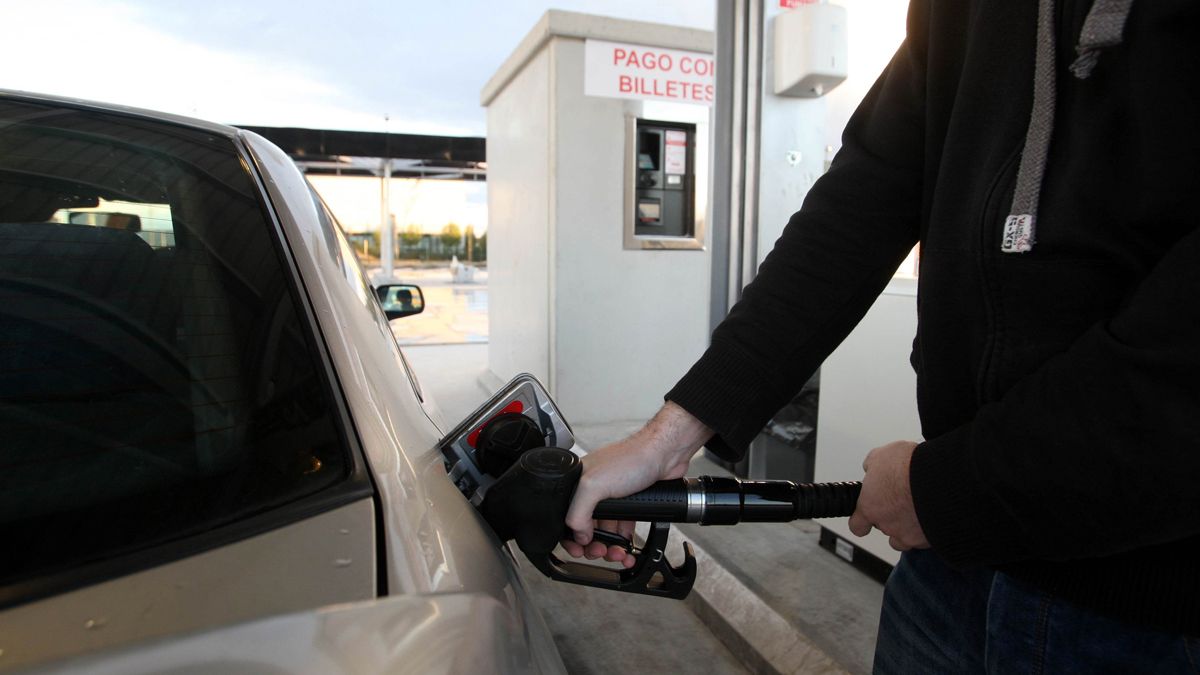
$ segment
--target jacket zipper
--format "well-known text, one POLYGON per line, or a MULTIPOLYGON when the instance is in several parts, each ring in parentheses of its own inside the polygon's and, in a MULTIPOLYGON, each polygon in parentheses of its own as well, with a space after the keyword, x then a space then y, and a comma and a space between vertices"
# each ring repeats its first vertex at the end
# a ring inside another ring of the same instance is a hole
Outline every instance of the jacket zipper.
POLYGON ((983 292, 987 335, 976 381, 977 406, 990 399, 990 384, 998 347, 999 335, 1002 331, 1002 316, 1000 296, 993 273, 995 255, 999 255, 1001 232, 1005 218, 998 211, 1007 208, 1002 204, 998 204, 1000 187, 1015 180, 1015 168, 1021 156, 1022 147, 1018 146, 1005 161, 993 179, 983 202, 983 210, 979 229, 981 238, 977 260, 979 277, 983 292))
MULTIPOLYGON (((978 270, 983 291, 988 331, 976 383, 978 405, 991 400, 995 367, 999 358, 1001 337, 1003 332, 1003 312, 1001 296, 993 273, 1005 214, 999 214, 996 210, 1005 208, 1004 204, 997 205, 998 191, 1001 185, 1005 184, 1019 161, 1023 148, 1020 144, 1010 157, 1004 162, 989 188, 984 204, 980 230, 982 239, 978 259, 978 270)), ((1055 31, 1056 41, 1055 68, 1060 78, 1064 76, 1058 65, 1058 56, 1066 50, 1072 51, 1077 38, 1076 15, 1077 0, 1058 0, 1055 13, 1055 31)), ((1044 222, 1038 222, 1039 228, 1044 235, 1044 222)))

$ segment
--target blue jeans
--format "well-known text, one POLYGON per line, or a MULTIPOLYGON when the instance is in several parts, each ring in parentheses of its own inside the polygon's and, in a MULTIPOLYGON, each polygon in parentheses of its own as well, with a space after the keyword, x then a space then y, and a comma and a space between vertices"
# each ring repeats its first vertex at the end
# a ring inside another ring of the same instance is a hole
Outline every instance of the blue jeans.
POLYGON ((930 550, 905 553, 887 582, 875 655, 874 672, 880 674, 907 673, 1020 673, 1024 674, 1095 673, 1200 673, 1200 638, 1164 633, 1100 616, 1043 593, 1002 573, 979 570, 961 572, 948 567, 930 550))

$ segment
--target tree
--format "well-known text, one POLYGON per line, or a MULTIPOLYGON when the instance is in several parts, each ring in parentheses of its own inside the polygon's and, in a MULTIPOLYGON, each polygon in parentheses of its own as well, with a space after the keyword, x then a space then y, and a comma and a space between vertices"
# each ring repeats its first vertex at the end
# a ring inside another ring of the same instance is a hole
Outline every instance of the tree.
POLYGON ((398 232, 399 245, 399 257, 417 259, 421 257, 420 252, 420 248, 423 234, 420 228, 415 224, 408 224, 402 231, 398 232))
POLYGON ((422 231, 416 224, 408 224, 400 235, 401 240, 406 247, 415 247, 419 245, 422 239, 422 231))
POLYGON ((474 246, 476 259, 482 262, 487 260, 487 233, 486 232, 476 240, 474 246))
POLYGON ((444 249, 448 250, 452 253, 456 253, 462 241, 462 232, 457 224, 450 223, 443 228, 439 236, 444 249))
POLYGON ((467 225, 465 232, 465 236, 466 256, 467 262, 473 262, 475 245, 477 240, 473 225, 467 225))

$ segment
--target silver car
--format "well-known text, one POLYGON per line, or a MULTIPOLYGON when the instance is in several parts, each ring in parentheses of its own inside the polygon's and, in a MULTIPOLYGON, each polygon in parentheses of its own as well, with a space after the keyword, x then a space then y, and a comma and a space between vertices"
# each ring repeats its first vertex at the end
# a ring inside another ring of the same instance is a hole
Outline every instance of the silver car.
POLYGON ((389 328, 388 317, 331 215, 286 155, 259 136, 233 128, 124 108, 0 91, 0 412, 0 670, 27 667, 95 672, 559 672, 564 669, 546 627, 529 602, 512 557, 449 478, 437 443, 449 427, 414 377, 389 328))

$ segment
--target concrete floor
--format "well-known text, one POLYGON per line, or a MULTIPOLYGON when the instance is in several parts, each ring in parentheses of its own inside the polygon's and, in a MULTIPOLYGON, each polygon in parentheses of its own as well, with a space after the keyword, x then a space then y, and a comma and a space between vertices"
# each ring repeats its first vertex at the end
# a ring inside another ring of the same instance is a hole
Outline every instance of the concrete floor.
MULTIPOLYGON (((746 524, 735 527, 677 526, 678 536, 695 544, 701 568, 696 587, 686 603, 551 582, 527 565, 522 571, 555 639, 571 673, 650 672, 870 673, 883 586, 818 546, 818 525, 808 521, 784 524, 746 524)), ((432 393, 452 426, 493 392, 486 390, 487 344, 403 347, 424 388, 432 393)), ((638 421, 574 428, 582 447, 594 448, 620 438, 638 427, 638 421)), ((698 457, 688 475, 723 473, 720 468, 698 457)), ((677 559, 680 543, 672 541, 667 556, 677 559)))
MULTIPOLYGON (((706 527, 694 525, 678 525, 680 532, 702 547, 723 567, 744 584, 754 598, 786 620, 793 630, 849 673, 870 673, 883 592, 883 586, 818 545, 819 523, 812 521, 795 521, 790 523, 746 523, 733 527, 706 527)), ((721 475, 723 470, 700 456, 692 465, 689 475, 721 475)))
POLYGON ((615 673, 702 673, 718 675, 749 673, 735 655, 684 602, 674 600, 608 591, 552 581, 530 566, 524 565, 522 574, 555 640, 568 672, 578 675, 611 675, 615 673))

